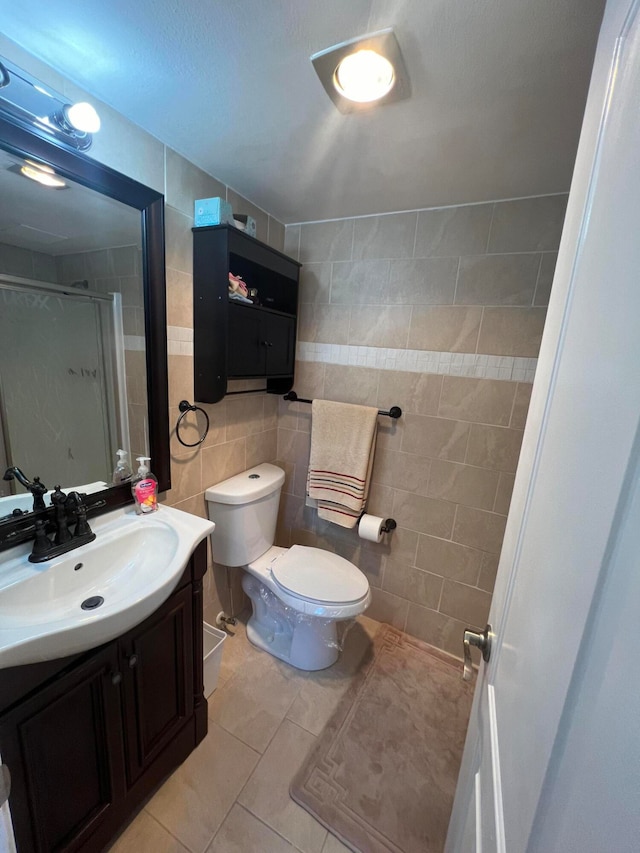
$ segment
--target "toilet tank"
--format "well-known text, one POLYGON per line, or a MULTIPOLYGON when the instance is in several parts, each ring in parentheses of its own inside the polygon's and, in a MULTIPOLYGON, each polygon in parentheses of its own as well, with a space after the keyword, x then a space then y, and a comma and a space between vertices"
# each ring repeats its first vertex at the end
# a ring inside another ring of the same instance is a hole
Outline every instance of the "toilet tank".
POLYGON ((209 517, 217 526, 211 537, 213 559, 220 564, 233 567, 246 565, 265 553, 274 543, 280 495, 285 476, 284 471, 275 465, 264 463, 206 489, 205 494, 209 517))

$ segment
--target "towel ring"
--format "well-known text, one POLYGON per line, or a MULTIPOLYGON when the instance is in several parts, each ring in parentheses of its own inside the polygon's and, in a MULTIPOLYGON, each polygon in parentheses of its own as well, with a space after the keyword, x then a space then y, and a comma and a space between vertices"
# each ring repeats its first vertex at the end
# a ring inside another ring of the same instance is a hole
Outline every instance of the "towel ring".
POLYGON ((176 437, 181 444, 186 447, 195 447, 201 444, 207 436, 210 424, 209 417, 206 411, 200 407, 190 404, 186 399, 179 402, 179 409, 181 413, 176 424, 176 437), (195 412, 199 411, 203 413, 206 423, 203 433, 197 441, 193 443, 188 443, 183 440, 180 435, 180 427, 181 423, 187 414, 192 411, 195 412))

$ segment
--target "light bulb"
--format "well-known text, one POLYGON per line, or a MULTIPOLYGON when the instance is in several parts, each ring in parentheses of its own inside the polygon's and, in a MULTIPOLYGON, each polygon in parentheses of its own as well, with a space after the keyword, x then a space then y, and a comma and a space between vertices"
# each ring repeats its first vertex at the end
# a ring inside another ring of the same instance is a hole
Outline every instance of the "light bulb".
POLYGON ((81 102, 71 105, 64 106, 64 115, 71 126, 82 133, 94 133, 99 131, 101 124, 100 119, 98 114, 92 105, 86 102, 81 102))
POLYGON ((393 65, 383 56, 372 50, 365 49, 349 55, 342 59, 336 69, 334 76, 334 85, 339 93, 350 100, 362 103, 372 102, 385 96, 394 87, 395 77, 393 65))

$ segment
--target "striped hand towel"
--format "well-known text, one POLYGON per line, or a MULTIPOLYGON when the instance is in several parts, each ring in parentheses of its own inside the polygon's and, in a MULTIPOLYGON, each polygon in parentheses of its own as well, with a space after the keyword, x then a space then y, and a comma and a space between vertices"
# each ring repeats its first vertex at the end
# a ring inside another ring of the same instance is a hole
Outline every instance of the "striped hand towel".
POLYGON ((366 505, 374 453, 377 427, 377 408, 319 400, 314 400, 312 404, 312 423, 310 459, 307 484, 308 497, 317 502, 319 517, 347 528, 354 528, 366 505))

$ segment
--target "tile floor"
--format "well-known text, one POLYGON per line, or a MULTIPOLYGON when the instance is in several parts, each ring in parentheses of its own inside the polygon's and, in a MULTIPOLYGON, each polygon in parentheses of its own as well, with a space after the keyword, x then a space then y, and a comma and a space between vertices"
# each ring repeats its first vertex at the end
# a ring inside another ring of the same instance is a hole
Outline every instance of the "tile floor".
POLYGON ((111 848, 112 853, 297 853, 349 853, 348 849, 289 797, 289 783, 368 654, 380 623, 361 616, 347 634, 341 658, 332 668, 316 673, 303 673, 254 648, 246 638, 244 620, 240 620, 225 642, 218 687, 209 700, 209 731, 204 741, 159 789, 111 848))

